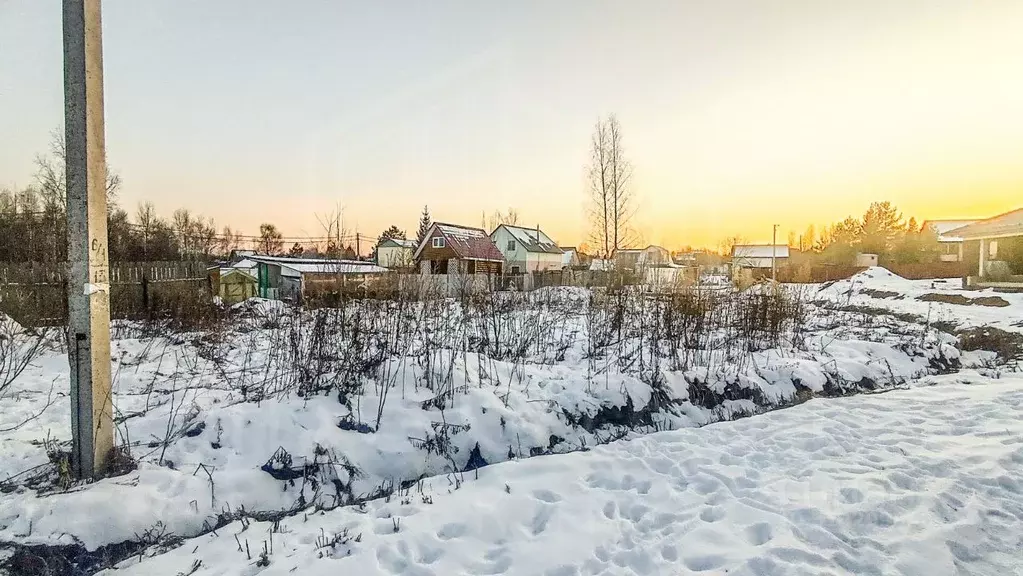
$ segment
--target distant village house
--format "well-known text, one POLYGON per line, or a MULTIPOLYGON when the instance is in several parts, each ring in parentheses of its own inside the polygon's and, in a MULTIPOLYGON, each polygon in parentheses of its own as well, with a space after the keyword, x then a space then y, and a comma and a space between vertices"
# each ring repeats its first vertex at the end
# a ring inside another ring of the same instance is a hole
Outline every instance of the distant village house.
POLYGON ((382 241, 376 248, 376 264, 382 267, 389 268, 406 268, 411 266, 414 261, 414 255, 417 245, 416 240, 409 240, 394 238, 389 238, 382 241))
POLYGON ((434 223, 414 254, 414 259, 422 274, 502 274, 504 259, 501 252, 487 233, 479 228, 440 223, 434 223))
POLYGON ((963 261, 963 238, 953 233, 954 230, 973 224, 976 220, 930 220, 924 222, 921 227, 922 230, 930 230, 936 235, 940 248, 939 259, 944 262, 959 262, 963 261))
POLYGON ((754 277, 769 275, 773 264, 780 268, 786 264, 790 256, 790 248, 786 245, 737 245, 732 247, 731 256, 733 275, 745 270, 750 271, 754 277))
POLYGON ((562 255, 562 269, 573 269, 582 267, 584 263, 576 247, 562 247, 563 252, 562 255))
POLYGON ((619 269, 634 270, 645 267, 653 267, 669 265, 673 264, 669 250, 662 247, 654 245, 650 245, 645 248, 639 249, 620 249, 616 251, 613 258, 615 267, 619 269))
POLYGON ((970 276, 970 283, 979 284, 990 282, 998 282, 1017 287, 1023 286, 1023 208, 948 231, 949 235, 962 239, 962 247, 963 259, 969 270, 976 271, 977 276, 970 276))
POLYGON ((501 224, 491 233, 490 237, 503 256, 505 264, 505 272, 511 274, 530 273, 539 271, 560 270, 564 267, 563 260, 564 252, 555 242, 538 227, 530 228, 501 224))
POLYGON ((248 258, 257 263, 257 295, 264 298, 301 302, 309 295, 324 292, 354 289, 390 271, 371 262, 348 260, 296 258, 263 256, 252 256, 248 258))

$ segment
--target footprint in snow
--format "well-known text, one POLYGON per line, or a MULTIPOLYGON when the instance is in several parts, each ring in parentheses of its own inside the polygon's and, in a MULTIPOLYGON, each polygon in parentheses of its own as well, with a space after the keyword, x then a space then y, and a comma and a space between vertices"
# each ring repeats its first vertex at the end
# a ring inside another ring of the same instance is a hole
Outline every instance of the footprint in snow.
POLYGON ((840 491, 842 499, 845 503, 858 503, 863 501, 864 497, 863 492, 855 488, 844 488, 840 491))
POLYGON ((446 541, 460 538, 468 532, 468 528, 466 524, 462 523, 450 523, 441 527, 437 534, 438 539, 446 541))
POLYGON ((754 546, 760 546, 765 544, 773 538, 772 529, 770 524, 761 522, 747 526, 745 529, 745 535, 750 544, 754 546))
POLYGON ((717 569, 725 563, 725 557, 718 555, 704 555, 700 556, 686 557, 684 563, 689 570, 696 572, 708 571, 717 569))
POLYGON ((726 514, 724 508, 717 506, 710 506, 705 508, 700 512, 700 517, 703 521, 711 523, 712 522, 716 522, 724 518, 726 514))
POLYGON ((537 490, 533 492, 533 497, 540 501, 550 504, 554 504, 559 502, 562 500, 561 496, 554 492, 549 490, 537 490))

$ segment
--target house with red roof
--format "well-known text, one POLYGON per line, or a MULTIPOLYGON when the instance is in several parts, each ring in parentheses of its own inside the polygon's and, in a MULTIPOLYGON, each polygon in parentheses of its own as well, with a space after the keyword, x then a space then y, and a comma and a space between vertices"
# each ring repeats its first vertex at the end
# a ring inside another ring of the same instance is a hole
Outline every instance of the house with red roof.
POLYGON ((419 244, 413 256, 422 274, 501 274, 503 270, 504 257, 489 235, 480 228, 441 223, 434 223, 427 234, 419 244))

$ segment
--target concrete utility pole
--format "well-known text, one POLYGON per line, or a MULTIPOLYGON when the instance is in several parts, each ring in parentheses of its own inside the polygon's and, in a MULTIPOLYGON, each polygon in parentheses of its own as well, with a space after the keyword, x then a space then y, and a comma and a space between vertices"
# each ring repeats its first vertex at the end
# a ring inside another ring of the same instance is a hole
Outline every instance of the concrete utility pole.
POLYGON ((68 239, 68 308, 69 312, 68 341, 71 381, 72 433, 73 437, 72 468, 78 478, 91 478, 100 475, 106 470, 113 446, 113 413, 110 376, 109 289, 106 208, 106 182, 101 29, 101 0, 63 0, 65 114, 68 239))
POLYGON ((776 264, 777 248, 777 243, 776 243, 778 224, 773 224, 772 249, 772 282, 776 282, 776 274, 777 268, 776 264))

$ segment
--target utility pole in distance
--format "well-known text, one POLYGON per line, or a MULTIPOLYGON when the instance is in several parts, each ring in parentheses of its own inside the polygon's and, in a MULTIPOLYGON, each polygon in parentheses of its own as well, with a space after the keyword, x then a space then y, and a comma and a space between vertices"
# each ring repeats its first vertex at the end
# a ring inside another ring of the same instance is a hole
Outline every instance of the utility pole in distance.
POLYGON ((778 224, 773 224, 772 247, 772 282, 776 282, 776 274, 777 268, 776 264, 777 250, 777 243, 776 243, 778 224))
POLYGON ((63 0, 63 22, 68 244, 68 350, 70 366, 72 425, 72 469, 78 478, 94 478, 106 470, 113 446, 113 412, 110 375, 109 288, 106 209, 106 182, 101 28, 101 0, 63 0))

